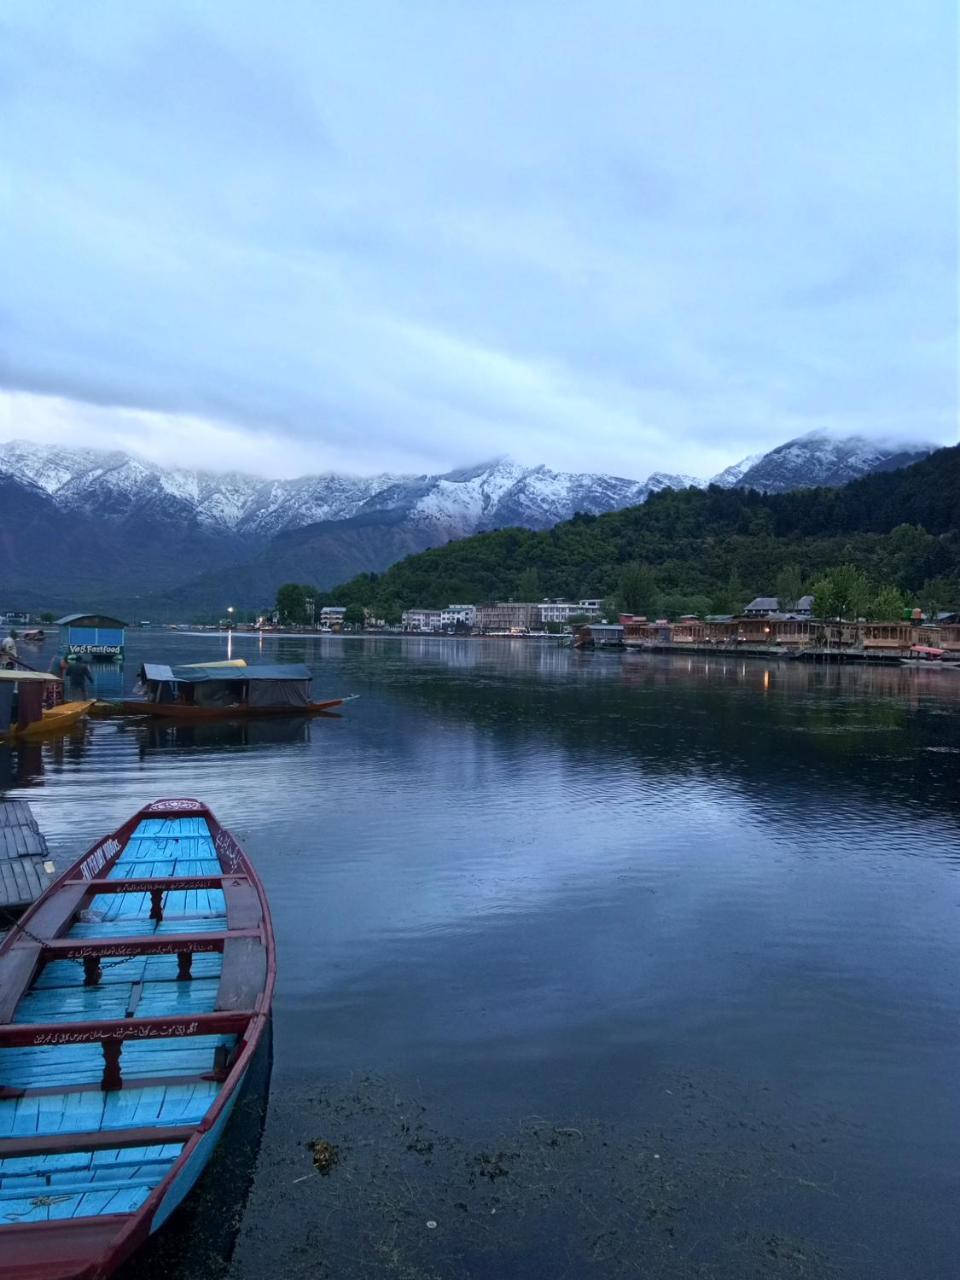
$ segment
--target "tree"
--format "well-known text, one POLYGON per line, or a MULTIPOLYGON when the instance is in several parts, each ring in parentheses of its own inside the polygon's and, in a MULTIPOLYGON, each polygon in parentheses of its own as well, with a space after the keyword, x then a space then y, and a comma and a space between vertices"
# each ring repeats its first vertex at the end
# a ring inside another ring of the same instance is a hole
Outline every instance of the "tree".
POLYGON ((725 588, 714 597, 713 602, 717 613, 737 614, 741 613, 745 603, 746 594, 744 590, 736 564, 731 568, 725 588))
POLYGON ((295 583, 285 583, 278 589, 276 599, 276 606, 282 621, 297 625, 303 625, 306 621, 306 592, 303 586, 295 583))
POLYGON ((940 577, 926 580, 919 592, 919 604, 928 621, 935 622, 939 612, 957 604, 958 600, 957 584, 951 580, 940 577))
POLYGON ((54 614, 51 612, 44 612, 40 614, 40 621, 43 623, 52 623, 54 620, 54 614))
POLYGON ((895 621, 901 619, 906 605, 903 597, 897 588, 888 585, 881 588, 867 607, 866 614, 867 618, 872 621, 895 621))
POLYGON ((620 612, 644 616, 653 616, 658 611, 659 595, 652 570, 636 561, 626 564, 620 576, 617 594, 617 604, 620 612))
POLYGON ((819 618, 855 619, 864 614, 871 596, 870 584, 864 573, 853 565, 848 563, 832 569, 814 585, 814 615, 819 618))
POLYGON ((538 571, 534 566, 523 570, 519 575, 516 589, 519 602, 536 603, 542 598, 542 590, 538 571))
POLYGON ((344 624, 352 626, 358 626, 362 628, 365 622, 365 610, 363 606, 358 604, 351 604, 346 607, 344 615, 344 624))
POLYGON ((789 564, 784 567, 777 576, 775 589, 781 610, 788 611, 794 610, 803 593, 804 582, 802 572, 797 564, 789 564))

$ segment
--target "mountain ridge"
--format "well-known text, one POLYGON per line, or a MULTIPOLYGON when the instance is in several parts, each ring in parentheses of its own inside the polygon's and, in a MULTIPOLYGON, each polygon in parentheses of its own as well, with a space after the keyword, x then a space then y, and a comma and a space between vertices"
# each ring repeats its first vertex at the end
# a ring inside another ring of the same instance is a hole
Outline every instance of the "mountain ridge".
MULTIPOLYGON (((595 473, 555 472, 544 465, 528 467, 503 457, 437 475, 349 477, 332 473, 274 481, 241 473, 166 469, 119 451, 62 448, 15 441, 0 445, 0 477, 8 494, 7 511, 22 509, 23 518, 7 522, 0 544, 0 592, 3 604, 52 608, 87 607, 91 600, 120 609, 151 608, 175 617, 178 609, 252 608, 270 601, 279 582, 303 577, 324 588, 363 572, 382 572, 398 559, 479 532, 505 527, 548 529, 580 512, 591 516, 635 506, 667 488, 703 487, 707 481, 657 471, 643 481, 595 473)), ((755 484, 784 489, 804 486, 812 479, 901 465, 909 453, 858 438, 838 440, 813 433, 726 469, 711 482, 723 488, 755 484)))

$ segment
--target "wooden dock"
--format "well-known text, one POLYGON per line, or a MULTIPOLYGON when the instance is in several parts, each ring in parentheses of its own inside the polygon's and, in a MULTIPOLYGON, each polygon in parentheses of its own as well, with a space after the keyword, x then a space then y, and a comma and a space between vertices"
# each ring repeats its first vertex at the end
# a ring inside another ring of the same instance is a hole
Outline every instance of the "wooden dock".
POLYGON ((10 922, 9 917, 21 912, 40 896, 54 879, 49 849, 27 801, 0 801, 0 909, 6 917, 0 915, 0 931, 10 922))

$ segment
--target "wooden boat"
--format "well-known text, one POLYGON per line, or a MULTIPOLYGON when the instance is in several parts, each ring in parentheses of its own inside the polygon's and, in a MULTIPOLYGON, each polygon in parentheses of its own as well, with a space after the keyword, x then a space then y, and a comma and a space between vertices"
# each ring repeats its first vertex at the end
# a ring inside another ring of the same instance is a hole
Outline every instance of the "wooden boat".
POLYGON ((203 803, 192 799, 163 799, 146 806, 117 831, 98 842, 51 886, 0 945, 0 1280, 102 1280, 168 1219, 198 1179, 217 1144, 258 1046, 268 1031, 275 972, 274 944, 268 906, 256 873, 235 840, 203 803))
POLYGON ((900 659, 902 665, 938 669, 955 669, 960 670, 960 659, 941 648, 917 644, 911 646, 908 656, 900 659))
POLYGON ((15 736, 19 739, 31 739, 68 730, 89 713, 96 700, 90 699, 62 703, 52 707, 44 709, 40 720, 32 722, 25 728, 15 730, 15 736))
POLYGON ((0 739, 26 735, 30 731, 43 723, 45 691, 50 684, 61 684, 60 677, 28 669, 2 669, 0 673, 0 739))
POLYGON ((347 697, 337 699, 310 703, 293 707, 285 705, 273 706, 253 706, 240 702, 221 707, 200 707, 187 703, 154 703, 143 700, 125 700, 120 704, 123 713, 181 720, 218 720, 258 716, 281 715, 310 715, 323 714, 352 700, 347 697))
POLYGON ((124 713, 177 719, 206 720, 272 715, 312 715, 329 711, 351 700, 346 697, 317 701, 311 699, 312 672, 302 664, 269 665, 261 664, 236 666, 225 664, 195 664, 171 668, 163 664, 144 664, 140 672, 140 682, 145 690, 145 698, 123 700, 119 706, 124 713))

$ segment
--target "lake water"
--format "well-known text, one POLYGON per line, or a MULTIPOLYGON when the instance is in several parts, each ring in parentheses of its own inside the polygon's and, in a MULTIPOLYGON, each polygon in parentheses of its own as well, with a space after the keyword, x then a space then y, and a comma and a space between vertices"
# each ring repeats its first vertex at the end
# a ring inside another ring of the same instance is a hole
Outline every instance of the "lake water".
MULTIPOLYGON (((317 695, 361 694, 338 719, 189 727, 97 720, 57 743, 0 751, 0 788, 30 801, 58 859, 65 860, 160 795, 194 795, 208 802, 256 861, 270 897, 279 948, 273 1077, 264 1136, 250 1194, 237 1166, 218 1190, 240 1220, 230 1277, 480 1277, 833 1277, 934 1280, 958 1274, 960 1163, 960 809, 960 673, 805 667, 759 661, 581 653, 514 640, 234 638, 233 656, 311 663, 317 695), (331 1141, 340 1159, 326 1178, 315 1173, 307 1141, 331 1141)), ((123 678, 129 688, 139 660, 184 661, 225 657, 225 636, 132 633, 123 678)), ((193 1280, 223 1274, 225 1247, 170 1270, 193 1280)))

